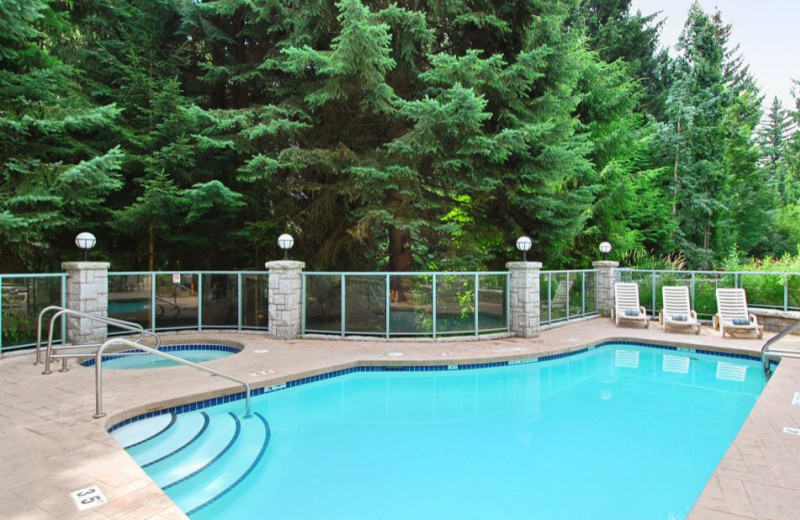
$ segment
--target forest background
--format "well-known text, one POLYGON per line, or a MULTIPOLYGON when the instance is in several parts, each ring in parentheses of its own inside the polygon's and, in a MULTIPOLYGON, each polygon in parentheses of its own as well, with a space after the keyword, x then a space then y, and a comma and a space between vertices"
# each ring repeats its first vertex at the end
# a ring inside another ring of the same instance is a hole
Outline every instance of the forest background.
POLYGON ((706 13, 696 2, 690 9, 673 57, 659 45, 659 15, 631 13, 630 0, 375 1, 359 0, 0 0, 0 272, 49 272, 79 255, 72 240, 79 231, 92 231, 100 243, 91 258, 110 260, 114 270, 205 269, 261 269, 265 260, 278 258, 277 236, 285 231, 296 237, 292 255, 313 270, 497 270, 516 255, 514 240, 523 233, 534 239, 529 258, 542 261, 546 269, 587 267, 602 240, 613 243, 612 257, 627 266, 717 268, 753 259, 783 258, 784 265, 800 266, 800 104, 784 108, 777 99, 765 103, 738 50, 729 44, 731 29, 720 12, 706 13))

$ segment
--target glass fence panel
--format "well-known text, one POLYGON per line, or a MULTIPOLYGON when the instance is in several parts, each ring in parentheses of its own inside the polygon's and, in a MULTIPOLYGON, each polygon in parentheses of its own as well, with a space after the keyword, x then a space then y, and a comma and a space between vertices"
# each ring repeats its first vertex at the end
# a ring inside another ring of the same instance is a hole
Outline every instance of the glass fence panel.
POLYGON ((569 292, 574 282, 574 277, 570 276, 568 281, 567 273, 559 273, 557 272, 552 274, 550 288, 550 312, 551 322, 561 321, 568 318, 567 306, 569 292))
MULTIPOLYGON (((62 306, 62 276, 14 277, 0 277, 2 281, 0 292, 2 300, 0 321, 2 332, 0 347, 4 350, 10 350, 21 347, 36 344, 36 329, 39 312, 49 306, 62 306)), ((53 334, 54 340, 61 341, 61 327, 58 321, 53 334)), ((48 315, 48 323, 43 323, 43 334, 47 334, 47 326, 50 320, 48 315)))
MULTIPOLYGON (((151 274, 115 274, 109 273, 108 317, 136 323, 147 329, 152 329, 151 317, 152 279, 151 274)), ((129 331, 127 331, 109 326, 108 330, 110 334, 124 333, 128 335, 129 331)))
POLYGON ((341 275, 316 275, 306 274, 305 279, 305 332, 340 332, 342 327, 341 304, 341 275))
POLYGON ((345 325, 346 333, 353 334, 385 334, 386 328, 386 275, 345 275, 346 304, 345 313, 345 325))
POLYGON ((160 273, 156 275, 155 312, 156 330, 172 329, 197 328, 198 324, 199 298, 199 275, 190 273, 160 273))
POLYGON ((586 271, 581 275, 584 276, 583 281, 585 303, 584 304, 584 315, 588 315, 597 313, 597 271, 586 271))
POLYGON ((739 276, 739 286, 745 289, 748 306, 778 309, 783 309, 784 305, 784 275, 780 274, 771 274, 741 273, 739 276))
POLYGON ((540 272, 540 296, 539 300, 540 304, 540 324, 547 324, 551 323, 550 314, 550 309, 551 291, 550 286, 551 278, 551 274, 547 272, 540 272))
POLYGON ((508 277, 504 275, 478 275, 479 279, 478 304, 478 327, 480 331, 487 331, 506 330, 508 321, 507 316, 506 294, 508 277))
POLYGON ((793 310, 800 310, 800 275, 796 274, 788 274, 787 277, 787 297, 788 309, 793 310))
POLYGON ((475 332, 475 275, 436 274, 436 334, 475 332))
POLYGON ((432 334, 433 328, 433 275, 390 275, 390 334, 405 335, 425 335, 432 334))
POLYGON ((242 274, 242 315, 241 319, 243 328, 255 328, 266 329, 268 326, 268 274, 242 274))
POLYGON ((714 273, 704 272, 697 272, 695 276, 695 284, 693 307, 698 315, 698 319, 710 321, 717 311, 716 294, 716 288, 731 288, 735 287, 735 278, 733 274, 714 273))
POLYGON ((202 327, 207 328, 233 328, 238 327, 238 275, 229 273, 208 273, 202 275, 202 327))

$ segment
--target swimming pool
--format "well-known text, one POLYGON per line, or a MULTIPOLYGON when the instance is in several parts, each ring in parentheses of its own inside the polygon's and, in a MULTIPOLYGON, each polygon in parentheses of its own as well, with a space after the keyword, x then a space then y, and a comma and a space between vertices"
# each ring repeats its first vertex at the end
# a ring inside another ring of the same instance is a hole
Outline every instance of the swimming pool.
MULTIPOLYGON (((180 345, 162 345, 159 350, 192 362, 200 363, 229 356, 239 352, 242 348, 230 345, 210 344, 184 344, 180 345)), ((120 369, 125 370, 162 368, 166 367, 179 366, 179 362, 164 358, 154 354, 143 354, 125 356, 116 354, 103 355, 102 365, 103 369, 120 369)), ((93 367, 96 359, 92 358, 82 362, 81 366, 93 367)), ((133 352, 133 350, 126 350, 122 352, 133 352)))
POLYGON ((113 433, 175 502, 195 520, 254 517, 267 512, 271 517, 305 519, 373 518, 466 519, 685 519, 710 475, 744 421, 765 383, 758 360, 723 357, 695 351, 657 348, 630 344, 609 344, 576 354, 479 370, 446 367, 394 373, 375 367, 267 393, 254 399, 254 418, 239 418, 240 401, 171 416, 161 416, 123 426, 113 433), (132 441, 149 423, 154 432, 152 440, 132 441))

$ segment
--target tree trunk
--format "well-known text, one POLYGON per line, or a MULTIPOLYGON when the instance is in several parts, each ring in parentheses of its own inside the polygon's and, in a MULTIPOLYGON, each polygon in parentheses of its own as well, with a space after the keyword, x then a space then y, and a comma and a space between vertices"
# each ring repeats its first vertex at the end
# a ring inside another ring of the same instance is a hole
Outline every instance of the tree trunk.
POLYGON ((154 227, 152 223, 148 226, 148 268, 150 272, 154 272, 154 227))

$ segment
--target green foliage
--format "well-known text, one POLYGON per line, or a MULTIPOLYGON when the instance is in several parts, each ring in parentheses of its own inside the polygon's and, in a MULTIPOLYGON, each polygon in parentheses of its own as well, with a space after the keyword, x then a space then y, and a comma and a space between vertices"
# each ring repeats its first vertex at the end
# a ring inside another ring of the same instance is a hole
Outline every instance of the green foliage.
POLYGON ((759 141, 753 140, 760 116, 760 95, 741 58, 728 45, 730 27, 693 5, 674 61, 659 47, 657 14, 630 13, 631 0, 428 2, 390 4, 368 0, 207 0, 91 0, 72 2, 4 0, 0 15, 0 227, 4 266, 50 270, 71 250, 74 233, 85 228, 99 234, 99 249, 118 268, 252 268, 279 254, 274 238, 283 231, 296 235, 294 254, 312 269, 496 269, 515 256, 515 237, 525 233, 535 240, 530 256, 552 268, 581 265, 597 258, 597 243, 610 239, 616 257, 637 264, 663 265, 659 258, 685 259, 691 267, 716 265, 736 243, 746 255, 778 254, 800 242, 796 223, 800 201, 800 139, 788 129, 798 116, 774 106, 759 141))

